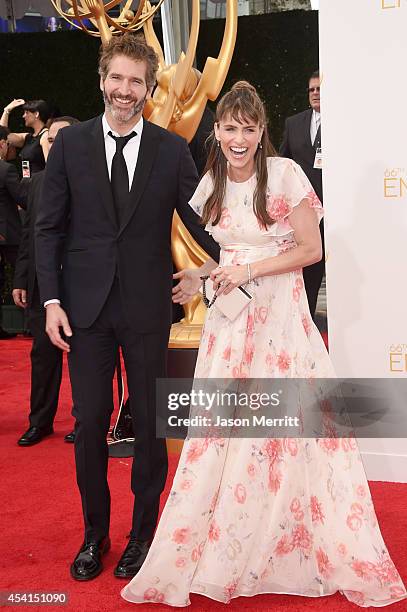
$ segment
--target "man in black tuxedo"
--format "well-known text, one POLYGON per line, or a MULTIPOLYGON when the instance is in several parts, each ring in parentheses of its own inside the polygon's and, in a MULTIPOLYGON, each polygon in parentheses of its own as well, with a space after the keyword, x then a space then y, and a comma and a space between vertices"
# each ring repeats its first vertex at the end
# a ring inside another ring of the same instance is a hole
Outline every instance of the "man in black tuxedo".
MULTIPOLYGON (((16 259, 21 236, 21 221, 18 209, 18 205, 25 205, 26 196, 25 187, 20 181, 17 171, 13 165, 7 162, 9 148, 7 139, 9 132, 8 128, 0 126, 0 297, 3 290, 5 279, 5 265, 7 261, 14 267, 16 259)), ((14 336, 1 328, 1 303, 0 305, 0 339, 6 339, 14 336)))
MULTIPOLYGON (((30 356, 31 362, 31 384, 29 426, 28 430, 18 440, 18 446, 27 447, 39 443, 43 438, 53 433, 53 424, 58 405, 59 391, 62 378, 62 350, 52 344, 45 330, 45 311, 40 301, 35 264, 34 229, 45 171, 44 170, 34 174, 29 182, 27 204, 22 235, 15 268, 13 287, 13 298, 16 305, 23 308, 28 308, 28 321, 33 340, 30 356)), ((71 117, 60 117, 53 120, 48 132, 48 144, 50 149, 59 130, 70 125, 75 125, 79 121, 71 117)), ((64 438, 66 442, 74 442, 74 432, 70 432, 64 438)))
POLYGON ((160 495, 164 487, 167 473, 166 440, 156 438, 155 378, 165 376, 167 347, 171 320, 172 260, 171 255, 171 223, 175 207, 194 237, 212 257, 219 258, 218 246, 204 230, 188 202, 197 184, 197 173, 185 140, 143 119, 142 111, 154 85, 158 61, 153 49, 131 34, 113 38, 102 50, 99 62, 100 84, 105 103, 105 115, 60 131, 48 159, 36 237, 37 271, 42 302, 46 305, 47 331, 53 343, 68 352, 76 428, 75 450, 78 485, 81 493, 85 527, 84 543, 71 566, 71 576, 77 580, 90 580, 102 571, 101 557, 109 548, 110 495, 107 480, 108 451, 106 439, 113 407, 112 384, 118 346, 122 348, 126 369, 135 438, 131 485, 135 498, 130 540, 115 570, 115 576, 127 578, 136 574, 147 554, 157 521, 160 495))
MULTIPOLYGON (((309 79, 308 90, 310 108, 307 110, 290 117, 286 120, 283 140, 279 152, 281 156, 291 158, 301 166, 311 183, 321 202, 323 202, 322 181, 322 168, 315 168, 317 150, 321 148, 320 84, 319 72, 315 71, 309 79)), ((311 314, 314 319, 318 295, 325 269, 324 232, 323 221, 321 221, 320 227, 323 249, 323 255, 321 261, 303 269, 304 282, 311 314)))

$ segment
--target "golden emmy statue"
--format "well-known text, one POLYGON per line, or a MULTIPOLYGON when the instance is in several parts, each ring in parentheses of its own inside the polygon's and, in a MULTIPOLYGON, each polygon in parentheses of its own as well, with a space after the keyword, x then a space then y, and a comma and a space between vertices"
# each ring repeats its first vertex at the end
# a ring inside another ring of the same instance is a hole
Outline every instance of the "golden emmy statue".
MULTIPOLYGON (((145 115, 149 120, 182 136, 190 143, 199 125, 208 99, 214 100, 218 97, 228 72, 235 44, 237 29, 237 0, 227 0, 227 13, 223 41, 217 58, 207 57, 202 75, 193 68, 199 32, 200 16, 200 0, 193 0, 191 27, 187 51, 181 54, 177 65, 165 66, 162 50, 152 27, 152 19, 144 23, 144 33, 147 41, 155 50, 160 60, 160 68, 157 78, 157 87, 151 100, 146 104, 145 115)), ((184 306, 185 315, 180 323, 172 325, 169 348, 196 348, 199 344, 205 312, 205 307, 200 297, 196 296, 190 303, 184 306)), ((173 257, 177 270, 199 266, 209 258, 201 247, 194 241, 175 212, 172 229, 172 247, 173 257)))
MULTIPOLYGON (((181 53, 178 63, 167 66, 164 59, 164 55, 152 25, 152 17, 163 1, 152 7, 148 0, 140 0, 136 14, 130 8, 133 0, 126 0, 118 18, 114 19, 107 14, 109 10, 120 4, 119 0, 50 0, 58 12, 73 25, 94 36, 100 36, 104 45, 114 35, 143 28, 146 40, 155 50, 159 59, 159 70, 157 76, 157 86, 151 99, 146 103, 144 115, 149 121, 180 135, 190 143, 198 127, 208 100, 214 100, 218 97, 227 75, 234 49, 237 31, 237 0, 226 0, 226 20, 222 44, 217 58, 207 57, 202 74, 193 68, 199 32, 200 18, 200 0, 192 0, 192 16, 190 33, 187 51, 181 53), (95 29, 91 30, 82 22, 90 19, 95 29), (74 17, 80 25, 72 23, 74 17)), ((200 340, 202 324, 205 316, 205 307, 200 297, 196 296, 190 303, 184 306, 185 318, 171 327, 169 348, 197 348, 200 340)), ((175 212, 172 227, 172 253, 177 270, 200 266, 209 258, 202 248, 196 243, 175 212)))
POLYGON ((157 4, 151 7, 150 3, 145 0, 139 0, 138 8, 136 12, 132 11, 131 6, 134 0, 105 0, 51 0, 51 2, 59 14, 74 27, 83 29, 87 34, 101 38, 102 44, 106 44, 110 40, 111 36, 123 33, 127 31, 136 31, 142 28, 145 22, 153 17, 154 14, 165 0, 158 0, 157 4), (118 6, 121 7, 119 17, 113 18, 107 13, 118 6), (94 29, 90 29, 85 25, 85 20, 90 20, 94 29))

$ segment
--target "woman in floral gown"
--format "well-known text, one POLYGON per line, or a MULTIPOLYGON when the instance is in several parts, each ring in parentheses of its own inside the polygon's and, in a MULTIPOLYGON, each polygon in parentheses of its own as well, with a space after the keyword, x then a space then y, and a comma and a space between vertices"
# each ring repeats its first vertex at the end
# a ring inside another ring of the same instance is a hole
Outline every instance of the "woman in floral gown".
MULTIPOLYGON (((268 593, 280 593, 316 597, 342 592, 348 600, 363 607, 387 605, 406 597, 406 590, 382 539, 358 448, 353 438, 187 438, 173 484, 150 550, 141 570, 121 592, 126 600, 137 603, 157 602, 180 607, 190 605, 189 593, 197 593, 225 603, 236 597, 268 593)), ((174 300, 184 304, 197 292, 202 274, 210 273, 219 294, 249 282, 247 288, 254 298, 232 323, 215 306, 208 309, 195 371, 196 378, 269 378, 274 377, 329 378, 335 376, 323 342, 310 316, 301 269, 322 257, 318 226, 322 213, 321 205, 302 169, 291 160, 276 157, 267 138, 265 110, 253 86, 240 81, 222 98, 217 109, 214 138, 206 171, 190 203, 221 247, 220 266, 209 260, 199 271, 184 271, 175 275, 182 280, 174 291, 174 300)))

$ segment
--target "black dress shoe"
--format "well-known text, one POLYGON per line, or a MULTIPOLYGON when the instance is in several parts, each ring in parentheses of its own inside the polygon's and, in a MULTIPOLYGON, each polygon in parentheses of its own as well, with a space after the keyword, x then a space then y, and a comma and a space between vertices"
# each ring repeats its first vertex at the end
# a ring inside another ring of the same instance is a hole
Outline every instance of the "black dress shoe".
POLYGON ((69 443, 74 443, 75 441, 75 432, 74 430, 64 436, 64 442, 69 443))
POLYGON ((114 576, 121 578, 130 578, 136 575, 140 569, 146 557, 152 541, 141 541, 131 537, 126 548, 114 571, 114 576))
POLYGON ((1 327, 0 328, 0 340, 6 339, 10 339, 16 337, 17 334, 8 332, 1 327))
POLYGON ((82 546, 70 568, 71 575, 75 580, 82 581, 88 581, 98 576, 102 572, 103 568, 101 560, 102 555, 108 552, 111 545, 110 538, 107 536, 98 542, 94 541, 85 542, 82 546))
POLYGON ((32 426, 24 433, 18 441, 18 445, 23 446, 30 446, 35 444, 41 441, 45 437, 55 432, 52 427, 45 428, 43 429, 38 427, 32 426))

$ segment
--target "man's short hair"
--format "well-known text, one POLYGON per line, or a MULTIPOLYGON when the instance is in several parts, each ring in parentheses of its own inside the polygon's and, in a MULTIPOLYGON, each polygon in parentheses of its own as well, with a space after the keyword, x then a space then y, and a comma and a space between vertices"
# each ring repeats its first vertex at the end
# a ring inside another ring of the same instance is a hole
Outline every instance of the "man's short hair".
POLYGON ((142 35, 135 35, 129 32, 117 37, 112 37, 110 41, 105 46, 101 46, 100 51, 98 72, 104 82, 108 73, 110 63, 114 56, 123 55, 135 61, 144 61, 146 65, 146 84, 148 89, 152 88, 156 81, 156 75, 158 68, 158 59, 157 55, 152 47, 148 45, 142 35))
POLYGON ((22 107, 24 111, 34 112, 38 112, 40 120, 44 123, 46 123, 50 116, 50 110, 48 104, 43 100, 33 100, 25 102, 22 107))
POLYGON ((8 127, 0 126, 0 140, 7 140, 8 135, 10 134, 10 131, 8 127))
POLYGON ((309 82, 312 79, 318 79, 320 78, 320 74, 319 70, 315 70, 311 75, 309 78, 309 82))
POLYGON ((80 123, 81 122, 77 119, 73 117, 69 116, 60 116, 53 118, 50 122, 50 127, 53 123, 60 122, 64 122, 70 124, 68 125, 72 125, 80 123))

